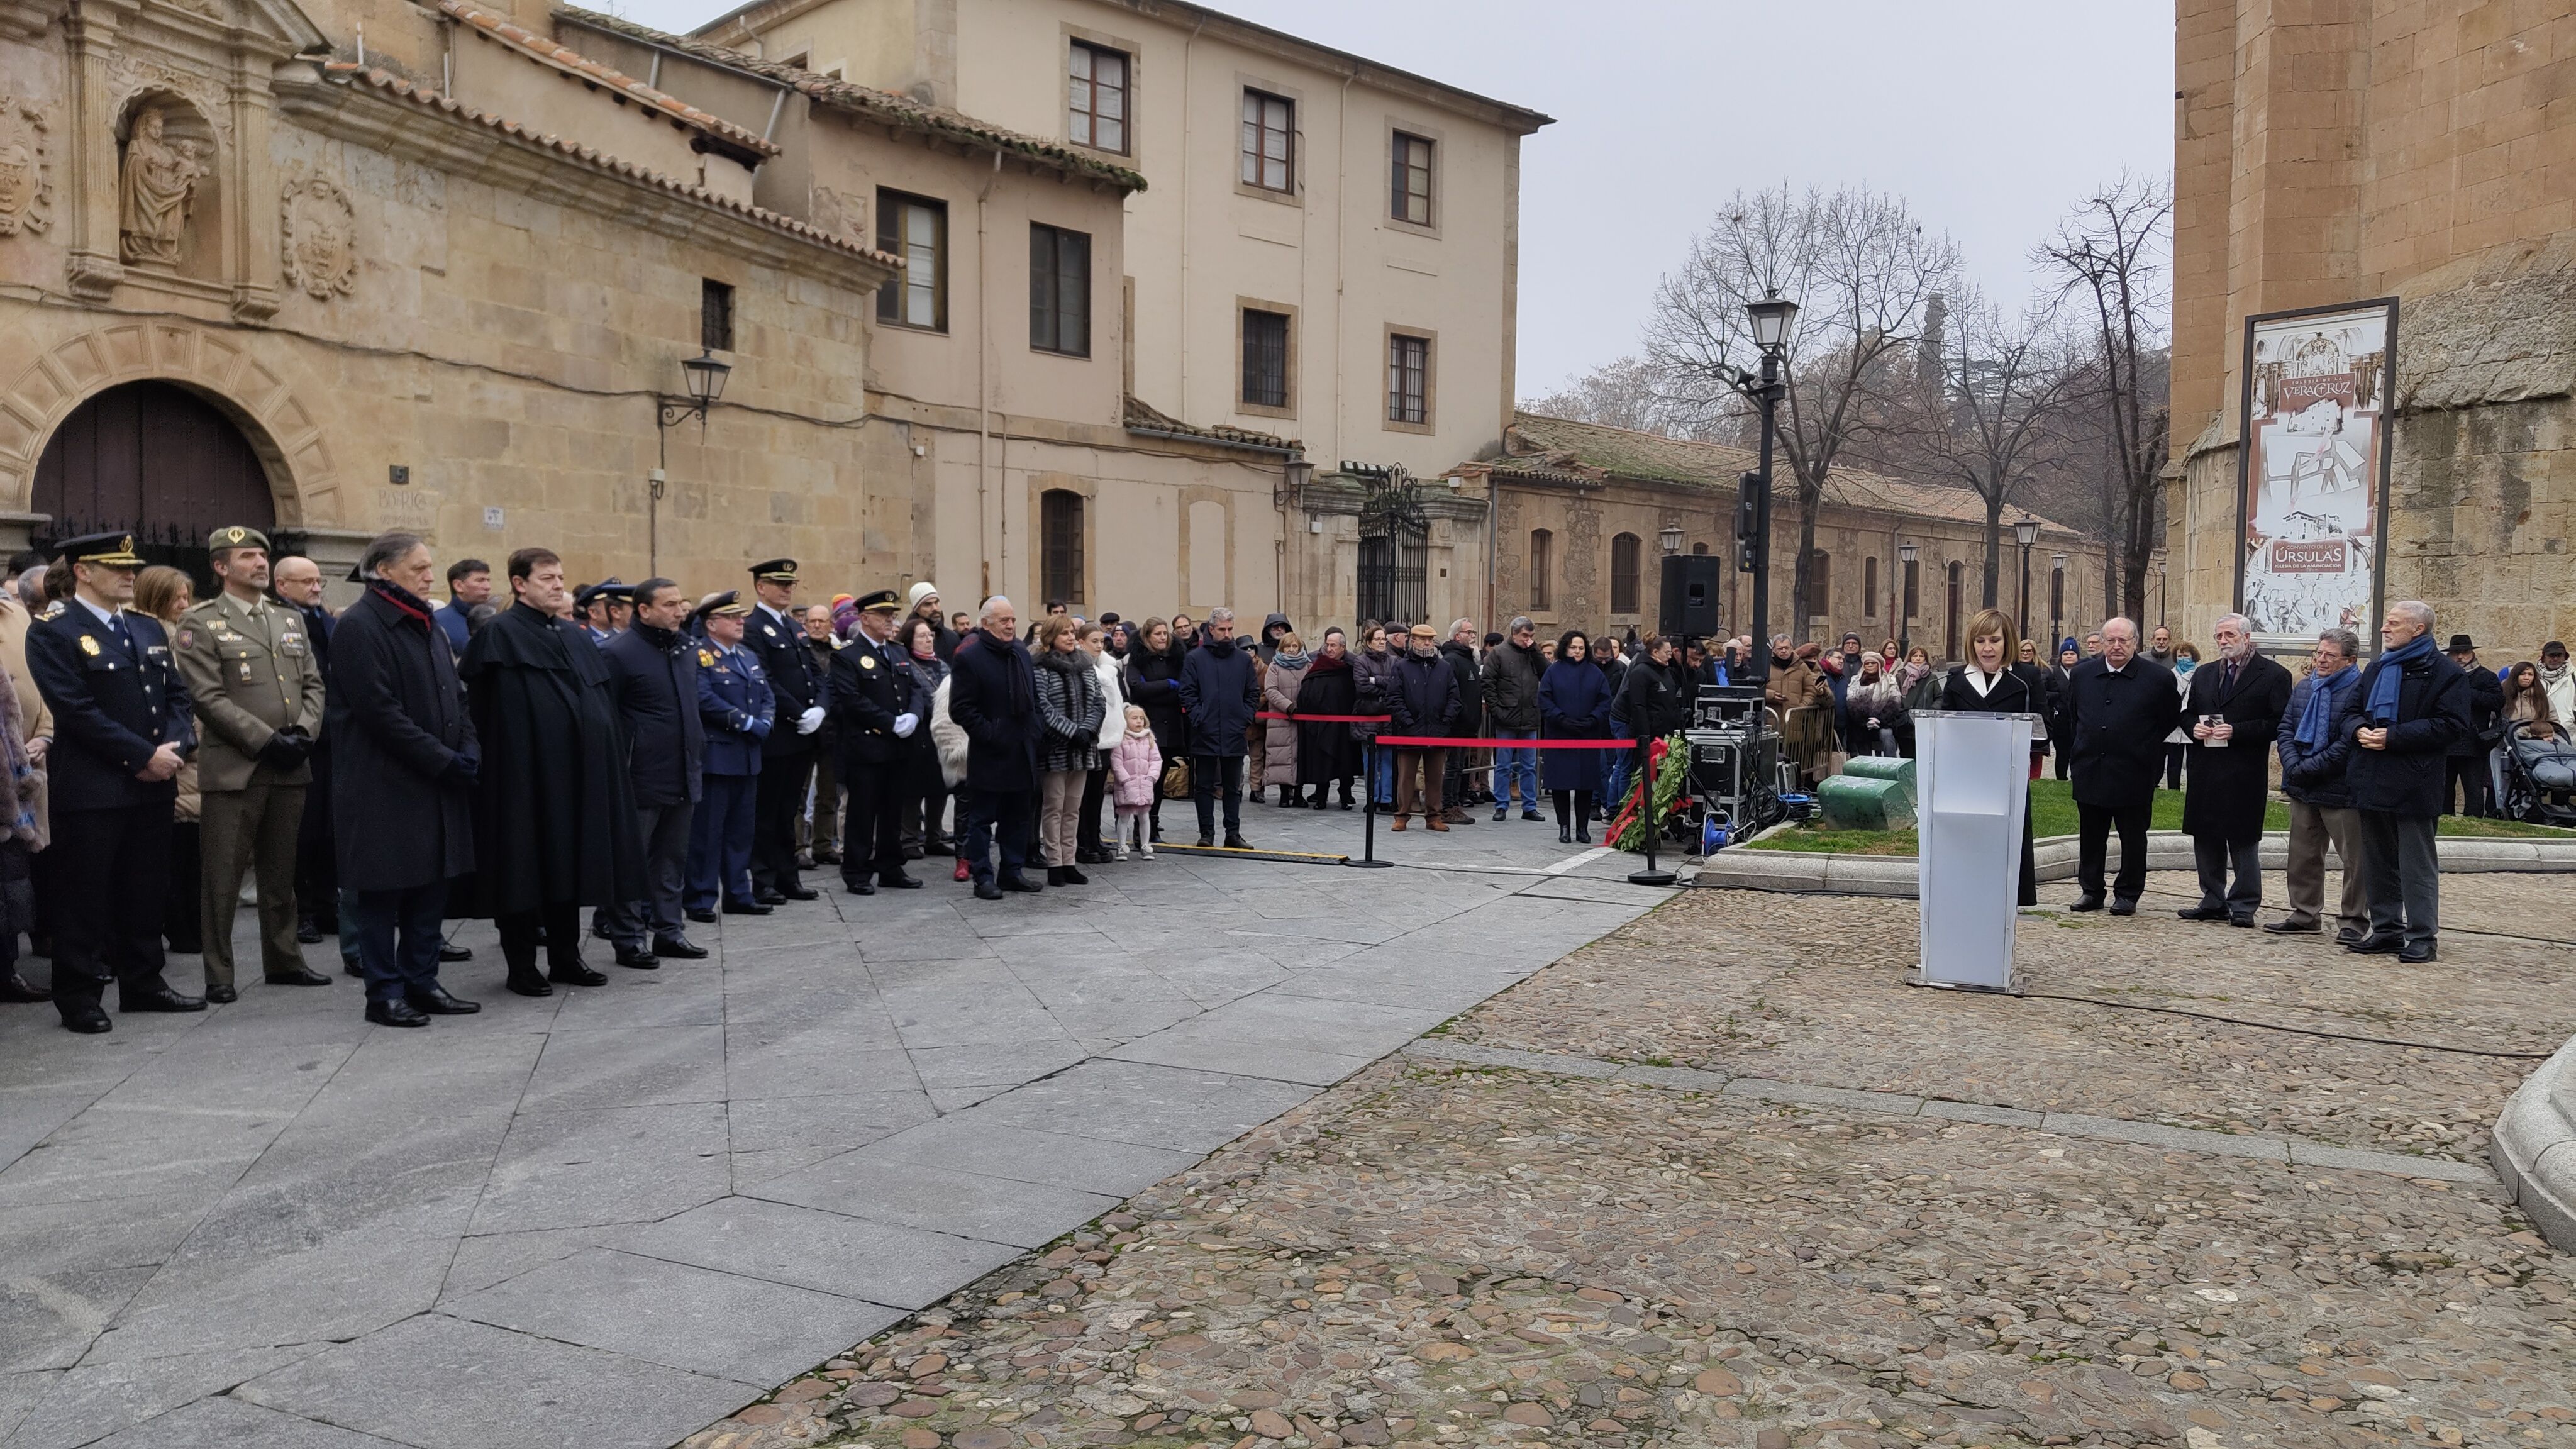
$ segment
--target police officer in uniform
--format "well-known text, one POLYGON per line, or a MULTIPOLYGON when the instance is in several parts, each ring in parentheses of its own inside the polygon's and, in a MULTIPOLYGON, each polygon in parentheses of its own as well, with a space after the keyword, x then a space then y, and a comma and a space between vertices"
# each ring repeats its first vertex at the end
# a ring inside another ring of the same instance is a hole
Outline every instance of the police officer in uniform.
POLYGON ((802 625, 790 616, 797 579, 797 562, 781 557, 752 566, 756 604, 748 616, 745 645, 757 659, 775 697, 775 726, 764 743, 756 798, 752 869, 759 904, 815 899, 817 893, 801 884, 796 863, 796 825, 810 782, 817 744, 813 737, 825 721, 823 670, 805 643, 802 625))
POLYGON ((305 966, 297 936, 296 864, 304 798, 312 774, 308 763, 324 714, 324 680, 304 616, 265 597, 270 578, 267 538, 256 529, 234 526, 215 530, 207 545, 222 592, 183 614, 175 642, 176 658, 199 721, 202 861, 201 928, 206 1000, 219 1003, 235 1000, 232 931, 244 869, 256 870, 264 976, 272 985, 327 986, 330 979, 305 966))
POLYGON ((839 780, 848 792, 842 871, 849 893, 870 896, 880 887, 917 889, 922 883, 907 874, 899 823, 903 771, 901 743, 921 727, 930 705, 930 694, 906 657, 890 642, 901 601, 896 591, 883 588, 858 599, 858 634, 832 657, 828 681, 828 709, 837 735, 839 780))
POLYGON ((720 895, 724 913, 766 915, 772 908, 753 899, 751 877, 757 783, 767 772, 762 746, 774 723, 773 693, 763 668, 741 641, 751 607, 734 590, 703 598, 694 617, 705 640, 697 655, 697 705, 705 734, 701 800, 692 819, 684 905, 690 920, 708 924, 715 920, 720 895))
POLYGON ((162 936, 178 770, 197 745, 188 692, 159 621, 127 610, 141 560, 128 533, 106 533, 68 540, 61 548, 73 582, 74 596, 29 631, 28 667, 56 721, 56 736, 49 758, 52 841, 46 878, 60 896, 51 914, 55 1003, 68 1030, 91 1035, 113 1028, 100 1002, 106 980, 116 978, 122 1011, 200 1012, 205 1002, 173 991, 165 980, 162 936))
POLYGON ((595 643, 604 646, 628 628, 632 620, 633 587, 612 576, 596 584, 585 585, 575 591, 574 600, 577 618, 583 630, 595 643))

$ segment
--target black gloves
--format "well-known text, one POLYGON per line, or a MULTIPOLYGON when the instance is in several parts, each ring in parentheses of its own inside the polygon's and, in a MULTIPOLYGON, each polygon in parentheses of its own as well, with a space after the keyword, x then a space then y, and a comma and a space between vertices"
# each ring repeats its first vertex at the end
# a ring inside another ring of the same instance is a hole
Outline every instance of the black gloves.
POLYGON ((281 771, 292 770, 304 764, 313 750, 314 742, 298 728, 291 726, 274 732, 257 753, 258 761, 281 771))
POLYGON ((469 750, 454 753, 440 774, 440 779, 468 785, 474 784, 479 776, 479 753, 469 750))

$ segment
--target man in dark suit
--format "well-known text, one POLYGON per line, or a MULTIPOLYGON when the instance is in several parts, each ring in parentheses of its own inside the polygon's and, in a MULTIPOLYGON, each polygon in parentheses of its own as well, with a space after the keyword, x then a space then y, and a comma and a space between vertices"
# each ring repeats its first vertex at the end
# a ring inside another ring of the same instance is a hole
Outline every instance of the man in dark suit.
POLYGON ((812 776, 817 734, 826 720, 823 673, 804 643, 802 623, 789 616, 798 579, 796 561, 783 558, 756 563, 751 570, 757 603, 747 617, 744 645, 757 660, 775 698, 775 727, 764 742, 756 792, 752 872, 758 902, 765 904, 814 899, 817 893, 801 884, 796 861, 796 823, 812 776))
POLYGON ((2176 726, 2183 708, 2170 671, 2138 655, 2138 627, 2127 618, 2113 618, 2101 628, 2103 652, 2079 664, 2071 674, 2064 703, 2070 726, 2072 791, 2079 813, 2079 898, 2070 908, 2081 912, 2103 909, 2108 836, 2115 826, 2121 839, 2122 859, 2109 904, 2114 915, 2131 915, 2146 884, 2148 832, 2156 783, 2163 764, 2163 740, 2176 726))
POLYGON ((697 649, 682 631, 690 605, 674 581, 655 577, 635 586, 632 624, 602 646, 619 712, 627 732, 630 774, 647 887, 645 898, 601 908, 619 966, 653 970, 661 958, 702 959, 709 953, 687 939, 681 911, 693 813, 701 797, 705 734, 698 706, 697 649))
POLYGON ((197 745, 188 693, 160 621, 127 610, 141 564, 130 535, 111 532, 65 542, 75 593, 64 609, 31 627, 27 641, 28 668, 54 717, 56 734, 48 759, 52 838, 47 879, 62 889, 53 918, 53 997, 65 1028, 84 1034, 106 1033, 113 1025, 100 1004, 106 980, 118 979, 122 1011, 203 1011, 203 999, 178 994, 165 982, 162 937, 178 770, 197 745))
POLYGON ((716 921, 719 899, 726 914, 766 915, 773 908, 754 900, 750 867, 756 823, 756 781, 764 772, 763 741, 774 730, 774 696, 761 665, 743 645, 745 618, 753 609, 733 591, 724 591, 702 599, 695 614, 704 637, 697 654, 697 702, 705 738, 701 800, 694 819, 688 859, 685 907, 689 919, 704 924, 716 921))
POLYGON ((847 891, 870 896, 880 887, 914 890, 922 883, 905 872, 899 813, 903 768, 902 743, 921 728, 931 700, 907 657, 890 642, 901 600, 893 589, 882 589, 858 599, 858 635, 832 657, 828 685, 828 707, 838 744, 837 776, 849 794, 841 868, 847 891))
POLYGON ((2336 732, 2354 742, 2346 773, 2358 818, 2370 913, 2370 934, 2347 950, 2364 954, 2396 953, 2405 965, 2435 961, 2439 892, 2436 821, 2442 810, 2447 750, 2473 727, 2467 671, 2433 649, 2434 610, 2425 602, 2409 600, 2389 605, 2381 630, 2384 649, 2341 705, 2336 732))
POLYGON ((1024 876, 1039 782, 1037 761, 1040 732, 1033 663, 1017 635, 1015 606, 998 594, 984 603, 979 628, 962 642, 952 658, 949 713, 969 741, 969 764, 961 800, 960 854, 965 857, 978 899, 1000 900, 1005 892, 1038 892, 1045 888, 1024 876), (988 852, 999 853, 998 874, 988 852))
POLYGON ((2217 658, 2193 671, 2184 717, 2191 739, 2183 829, 2192 839, 2201 892, 2199 904, 2177 912, 2184 920, 2227 921, 2235 927, 2252 928, 2262 900, 2260 846, 2268 797, 2269 755, 2295 683, 2286 668, 2256 653, 2249 619, 2232 613, 2214 624, 2217 658))
MULTIPOLYGON (((297 937, 300 943, 315 943, 338 930, 339 904, 331 815, 331 763, 326 731, 316 737, 308 761, 310 775, 299 830, 295 886, 298 911, 297 937)), ((310 557, 290 555, 278 559, 272 569, 271 588, 280 601, 302 619, 316 668, 327 684, 331 661, 331 642, 337 621, 323 603, 322 568, 310 557)), ((354 946, 343 942, 343 957, 354 958, 354 946)))

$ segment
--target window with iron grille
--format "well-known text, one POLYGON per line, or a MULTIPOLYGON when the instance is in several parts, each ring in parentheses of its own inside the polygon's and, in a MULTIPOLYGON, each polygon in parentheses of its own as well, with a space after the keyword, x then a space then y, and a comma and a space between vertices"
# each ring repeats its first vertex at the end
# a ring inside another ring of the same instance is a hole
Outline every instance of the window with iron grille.
POLYGON ((1090 356, 1090 236, 1082 233, 1033 222, 1031 229, 1030 308, 1031 348, 1078 357, 1090 356))
POLYGON ((1874 619, 1877 615, 1879 561, 1873 556, 1864 560, 1863 616, 1874 619))
POLYGON ((878 246, 905 259, 905 271, 880 287, 877 315, 881 321, 938 331, 946 331, 947 208, 942 202, 882 189, 878 197, 878 246))
POLYGON ((1633 614, 1639 612, 1641 591, 1640 572, 1641 539, 1635 534, 1622 532, 1612 538, 1610 560, 1610 612, 1614 614, 1633 614))
POLYGON ((1831 562, 1830 555, 1825 550, 1813 550, 1810 554, 1810 582, 1807 598, 1806 612, 1812 617, 1831 617, 1830 592, 1831 562))
POLYGON ((701 340, 703 349, 728 352, 734 350, 734 289, 731 285, 710 279, 702 279, 701 340))
POLYGON ((1070 44, 1070 73, 1068 138, 1073 144, 1120 154, 1127 152, 1130 57, 1116 50, 1077 41, 1070 44))
POLYGON ((1393 333, 1390 337, 1388 381, 1388 421, 1415 425, 1425 425, 1429 422, 1430 341, 1426 338, 1393 333))
POLYGON ((1243 360, 1241 398, 1245 404, 1283 409, 1289 405, 1289 363, 1290 319, 1286 314, 1246 308, 1242 315, 1243 360))
POLYGON ((1433 141, 1400 132, 1393 136, 1390 194, 1390 215, 1393 219, 1427 227, 1432 224, 1432 173, 1433 141))
POLYGON ((1288 99, 1249 89, 1243 92, 1241 158, 1241 179, 1245 184, 1286 194, 1294 191, 1295 103, 1288 99))
POLYGON ((1069 605, 1084 604, 1084 526, 1085 500, 1079 493, 1056 488, 1040 494, 1041 598, 1064 601, 1069 605))
POLYGON ((1546 611, 1552 609, 1552 531, 1544 529, 1532 530, 1529 538, 1528 605, 1533 611, 1546 611))
POLYGON ((1903 567, 1903 618, 1909 620, 1919 614, 1919 561, 1905 561, 1903 567))

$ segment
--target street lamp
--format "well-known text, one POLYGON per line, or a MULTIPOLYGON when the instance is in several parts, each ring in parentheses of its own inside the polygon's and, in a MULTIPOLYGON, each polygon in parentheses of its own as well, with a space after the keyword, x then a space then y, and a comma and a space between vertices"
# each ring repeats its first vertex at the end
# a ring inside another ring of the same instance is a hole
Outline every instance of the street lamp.
POLYGON ((2064 583, 2064 573, 2068 556, 2062 552, 2052 554, 2052 628, 2050 632, 2049 663, 2053 666, 2057 661, 2057 645, 2061 638, 2064 583))
POLYGON ((1910 539, 1899 543, 1898 554, 1904 568, 1899 584, 1901 600, 1900 653, 1910 658, 1910 622, 1916 607, 1916 600, 1914 588, 1914 565, 1919 561, 1920 547, 1910 539))
POLYGON ((1658 538, 1662 552, 1666 555, 1678 555, 1684 544, 1684 531, 1679 524, 1670 524, 1659 531, 1658 538))
POLYGON ((703 348, 699 356, 681 360, 686 398, 656 395, 659 464, 650 475, 648 493, 648 571, 658 576, 658 504, 667 490, 667 434, 670 428, 692 415, 700 422, 703 441, 709 410, 722 396, 732 365, 713 357, 711 350, 703 348))
POLYGON ((2167 559, 2166 550, 2159 548, 2152 553, 2151 570, 2157 583, 2158 609, 2158 619, 2160 628, 2166 624, 2166 571, 2167 559))
POLYGON ((2019 604, 2016 621, 2022 634, 2026 636, 2029 616, 2029 572, 2030 554, 2042 527, 2038 519, 2026 513, 2012 525, 2014 534, 2020 549, 2020 581, 2019 604))
POLYGON ((1750 513, 1749 565, 1753 576, 1751 607, 1751 639, 1762 682, 1766 687, 1772 659, 1768 625, 1770 545, 1770 516, 1777 409, 1788 388, 1782 377, 1790 327, 1798 309, 1795 303, 1767 290, 1764 298, 1747 304, 1754 340, 1761 357, 1758 384, 1738 370, 1733 380, 1737 389, 1757 402, 1760 412, 1758 469, 1750 479, 1750 508, 1739 507, 1739 532, 1748 525, 1744 515, 1750 513))

